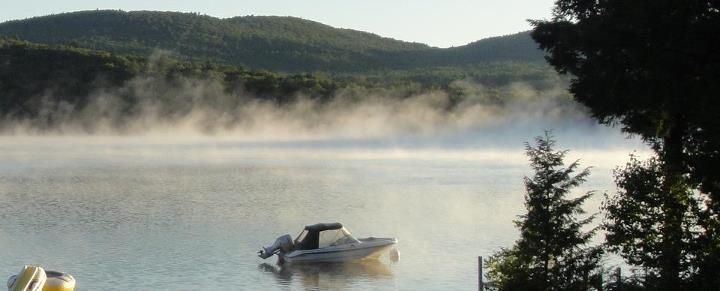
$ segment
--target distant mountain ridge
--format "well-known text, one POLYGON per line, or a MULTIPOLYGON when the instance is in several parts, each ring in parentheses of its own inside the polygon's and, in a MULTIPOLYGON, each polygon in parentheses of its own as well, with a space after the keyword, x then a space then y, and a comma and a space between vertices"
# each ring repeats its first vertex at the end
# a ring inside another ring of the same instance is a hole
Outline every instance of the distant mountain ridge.
POLYGON ((208 61, 222 64, 247 66, 251 68, 290 72, 360 72, 384 70, 396 70, 454 66, 470 66, 484 63, 508 61, 515 62, 541 62, 543 54, 530 38, 528 32, 486 39, 463 46, 444 49, 431 47, 425 44, 400 41, 357 30, 335 28, 318 22, 292 17, 264 16, 246 16, 223 19, 192 13, 145 11, 128 12, 112 10, 97 10, 66 13, 5 22, 0 24, 0 36, 13 36, 39 43, 62 44, 109 51, 121 54, 149 55, 158 49, 172 51, 182 58, 197 61, 208 61))

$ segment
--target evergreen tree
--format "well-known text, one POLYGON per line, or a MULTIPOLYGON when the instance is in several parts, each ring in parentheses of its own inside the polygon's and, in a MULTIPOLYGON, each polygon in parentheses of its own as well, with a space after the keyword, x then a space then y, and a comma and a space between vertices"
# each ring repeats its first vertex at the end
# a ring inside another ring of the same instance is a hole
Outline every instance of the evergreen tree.
POLYGON ((595 231, 583 232, 582 227, 590 223, 594 216, 581 219, 577 216, 585 213, 580 206, 593 194, 589 192, 573 199, 567 198, 573 188, 583 183, 590 172, 587 168, 574 175, 579 165, 577 160, 566 167, 563 161, 567 151, 554 151, 555 141, 547 131, 543 137, 536 137, 536 146, 526 145, 526 153, 530 160, 534 174, 532 178, 525 177, 526 196, 524 201, 528 212, 515 222, 521 233, 521 237, 512 248, 502 250, 488 259, 489 272, 488 276, 498 290, 587 290, 597 282, 599 261, 602 254, 600 248, 587 246, 595 231))
MULTIPOLYGON (((569 73, 572 77, 570 89, 576 100, 587 106, 601 123, 622 125, 625 131, 638 134, 653 147, 658 156, 659 189, 649 189, 640 185, 633 186, 640 190, 654 191, 642 194, 625 191, 627 195, 657 196, 659 226, 657 236, 636 237, 641 242, 662 239, 656 248, 647 249, 655 260, 661 290, 676 290, 691 282, 716 282, 720 269, 720 151, 720 121, 717 117, 720 101, 716 93, 720 91, 720 61, 718 54, 720 43, 717 33, 720 22, 720 1, 710 0, 687 1, 657 0, 626 1, 622 0, 556 0, 552 21, 533 21, 535 27, 532 36, 548 54, 547 59, 560 73, 569 73), (698 233, 693 249, 687 249, 685 229, 690 193, 699 192, 706 197, 695 226, 689 227, 698 233), (697 252, 688 258, 687 251, 697 252), (687 274, 699 274, 688 279, 687 274)), ((654 215, 649 208, 641 207, 637 215, 614 220, 618 229, 624 228, 641 233, 642 217, 654 215)), ((619 248, 623 256, 632 257, 631 249, 619 248)), ((639 183, 644 181, 631 179, 639 183)))

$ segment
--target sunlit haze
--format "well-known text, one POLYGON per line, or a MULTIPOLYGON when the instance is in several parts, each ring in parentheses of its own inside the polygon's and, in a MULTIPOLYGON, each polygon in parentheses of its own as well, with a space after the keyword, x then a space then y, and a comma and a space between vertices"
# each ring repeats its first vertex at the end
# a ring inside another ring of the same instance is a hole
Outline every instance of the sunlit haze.
POLYGON ((720 267, 720 170, 718 109, 720 43, 714 33, 720 20, 718 1, 382 0, 143 0, 0 1, 0 275, 10 290, 140 290, 639 290, 718 290, 720 267))

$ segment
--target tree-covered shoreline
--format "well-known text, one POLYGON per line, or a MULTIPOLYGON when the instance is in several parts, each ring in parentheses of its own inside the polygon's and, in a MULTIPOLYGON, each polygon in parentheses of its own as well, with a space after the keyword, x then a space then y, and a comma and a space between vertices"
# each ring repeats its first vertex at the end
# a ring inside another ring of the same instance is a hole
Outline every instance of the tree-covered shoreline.
POLYGON ((159 118, 171 120, 187 114, 198 106, 230 114, 231 109, 253 101, 269 102, 276 105, 291 104, 300 99, 312 100, 321 106, 341 94, 345 98, 360 100, 377 95, 396 100, 434 92, 448 95, 452 101, 449 106, 456 106, 468 96, 455 85, 458 81, 487 85, 484 95, 493 100, 503 102, 501 88, 516 82, 522 82, 540 90, 553 87, 563 82, 547 65, 518 62, 504 62, 464 67, 445 67, 434 70, 379 70, 362 74, 299 73, 295 74, 252 69, 236 66, 184 60, 172 52, 156 51, 150 56, 119 54, 68 45, 56 45, 35 43, 10 37, 0 37, 0 116, 6 125, 19 120, 40 131, 55 129, 62 121, 75 118, 83 111, 86 116, 90 111, 103 115, 111 114, 115 125, 119 126, 139 116, 149 107, 161 107, 159 118), (107 108, 107 96, 112 96, 113 110, 107 108), (96 108, 99 100, 103 100, 103 109, 96 108))

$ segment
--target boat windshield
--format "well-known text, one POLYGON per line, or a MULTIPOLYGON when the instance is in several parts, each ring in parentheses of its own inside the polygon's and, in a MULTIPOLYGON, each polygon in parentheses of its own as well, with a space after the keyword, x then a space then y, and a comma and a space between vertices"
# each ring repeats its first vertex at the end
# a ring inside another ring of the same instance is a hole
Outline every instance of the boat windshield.
POLYGON ((342 229, 327 230, 320 232, 318 244, 318 247, 321 248, 330 246, 334 246, 353 243, 359 243, 359 241, 348 232, 345 228, 340 228, 342 229))
POLYGON ((298 244, 304 240, 308 233, 308 230, 303 230, 296 238, 294 243, 297 244, 298 244))

